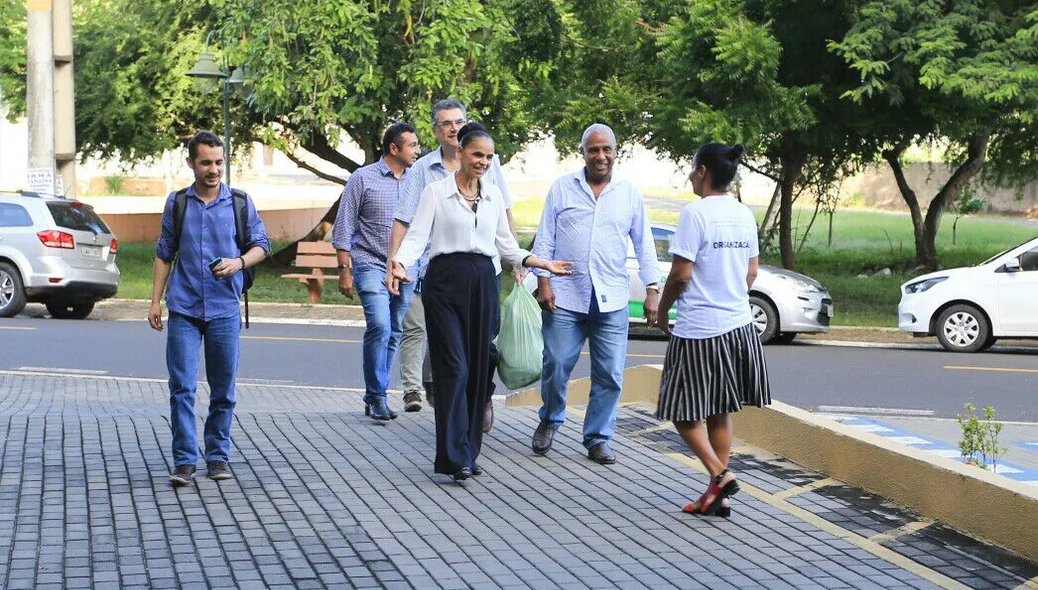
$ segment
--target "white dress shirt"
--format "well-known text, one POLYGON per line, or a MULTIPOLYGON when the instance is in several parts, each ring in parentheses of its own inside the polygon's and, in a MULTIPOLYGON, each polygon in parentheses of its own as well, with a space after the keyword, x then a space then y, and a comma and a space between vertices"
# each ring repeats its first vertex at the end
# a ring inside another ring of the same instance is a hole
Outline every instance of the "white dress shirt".
POLYGON ((493 258, 499 254, 500 258, 517 267, 532 254, 518 245, 508 226, 504 199, 499 189, 491 183, 479 182, 481 198, 474 212, 458 189, 455 174, 429 184, 423 190, 420 202, 396 257, 396 261, 407 269, 419 261, 428 244, 430 260, 441 254, 460 253, 477 253, 493 258))
MULTIPOLYGON (((632 241, 640 269, 639 278, 647 285, 659 282, 659 275, 655 247, 642 195, 630 181, 613 179, 596 199, 587 182, 583 168, 576 172, 559 177, 550 188, 533 248, 534 256, 548 260, 565 260, 573 262, 572 275, 550 277, 557 307, 576 313, 589 313, 592 288, 595 292, 600 312, 607 313, 626 308, 630 300, 629 281, 626 266, 628 240, 632 241)), ((551 276, 535 268, 536 276, 551 276)))

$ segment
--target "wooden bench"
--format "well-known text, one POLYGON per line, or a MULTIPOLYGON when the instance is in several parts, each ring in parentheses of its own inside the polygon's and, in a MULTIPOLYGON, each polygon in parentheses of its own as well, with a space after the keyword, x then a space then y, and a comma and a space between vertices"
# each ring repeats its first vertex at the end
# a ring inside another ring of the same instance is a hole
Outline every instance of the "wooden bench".
POLYGON ((311 302, 315 304, 320 303, 323 286, 325 280, 338 281, 338 274, 337 270, 338 262, 335 249, 330 242, 323 241, 317 242, 306 242, 302 241, 297 244, 297 255, 293 263, 295 267, 312 269, 309 274, 302 274, 298 273, 281 275, 282 278, 297 279, 307 287, 311 302), (322 273, 322 269, 333 269, 333 274, 327 275, 322 273))

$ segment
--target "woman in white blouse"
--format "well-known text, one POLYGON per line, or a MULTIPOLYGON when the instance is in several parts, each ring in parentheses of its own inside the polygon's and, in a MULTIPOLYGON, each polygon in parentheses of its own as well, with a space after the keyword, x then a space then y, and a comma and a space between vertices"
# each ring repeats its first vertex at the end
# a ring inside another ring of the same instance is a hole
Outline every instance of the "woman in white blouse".
POLYGON ((390 263, 392 271, 387 278, 387 289, 395 295, 399 291, 399 281, 407 281, 406 268, 416 263, 429 244, 430 262, 423 284, 423 296, 435 392, 436 449, 435 472, 450 475, 458 482, 483 472, 476 462, 481 449, 484 405, 489 382, 491 334, 500 312, 499 295, 492 258, 495 252, 513 267, 541 268, 555 274, 569 274, 571 262, 541 260, 519 246, 509 229, 502 195, 494 185, 480 181, 494 158, 494 142, 486 131, 474 130, 460 137, 460 170, 454 175, 425 187, 415 216, 396 256, 390 263))

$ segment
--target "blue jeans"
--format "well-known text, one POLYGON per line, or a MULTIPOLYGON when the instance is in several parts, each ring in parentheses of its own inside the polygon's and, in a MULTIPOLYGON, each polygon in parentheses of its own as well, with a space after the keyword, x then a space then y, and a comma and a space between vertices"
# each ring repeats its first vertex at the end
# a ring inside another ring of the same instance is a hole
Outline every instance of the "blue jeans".
POLYGON ((235 404, 235 377, 239 359, 241 319, 239 315, 207 321, 171 312, 167 322, 167 341, 166 356, 169 378, 173 457, 175 466, 196 464, 198 457, 198 445, 194 412, 200 348, 204 344, 206 377, 210 390, 210 400, 208 414, 204 427, 205 461, 228 461, 231 444, 230 432, 235 404))
POLYGON ((588 405, 583 427, 583 444, 588 449, 611 438, 615 430, 616 412, 622 389, 629 323, 627 308, 605 314, 599 311, 596 299, 592 297, 590 313, 579 313, 557 308, 554 313, 542 311, 544 348, 541 394, 543 404, 539 412, 541 420, 548 422, 556 429, 564 423, 568 381, 586 339, 589 343, 591 366, 591 386, 588 405))
POLYGON ((385 269, 370 265, 358 265, 353 268, 354 284, 365 314, 366 326, 363 338, 363 368, 365 384, 365 402, 370 403, 380 398, 386 398, 390 380, 390 371, 401 339, 403 328, 403 318, 413 297, 414 283, 404 283, 400 285, 401 292, 400 296, 391 296, 385 285, 385 269))

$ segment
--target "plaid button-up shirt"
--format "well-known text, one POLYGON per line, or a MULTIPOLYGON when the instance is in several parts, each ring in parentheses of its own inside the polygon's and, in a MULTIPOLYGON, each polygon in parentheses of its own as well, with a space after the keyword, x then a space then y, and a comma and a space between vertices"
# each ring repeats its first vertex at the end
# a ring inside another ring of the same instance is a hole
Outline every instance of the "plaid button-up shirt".
POLYGON ((356 170, 349 179, 343 191, 334 228, 332 244, 336 249, 350 252, 353 265, 374 265, 385 271, 394 216, 401 194, 401 186, 407 171, 398 179, 382 158, 377 162, 356 170))

